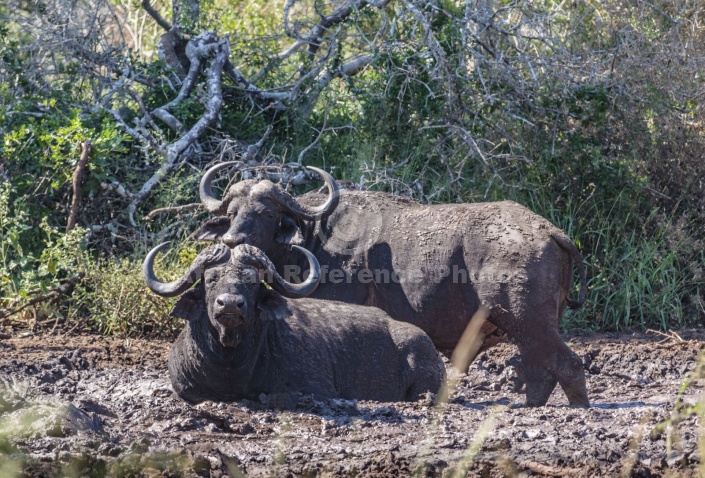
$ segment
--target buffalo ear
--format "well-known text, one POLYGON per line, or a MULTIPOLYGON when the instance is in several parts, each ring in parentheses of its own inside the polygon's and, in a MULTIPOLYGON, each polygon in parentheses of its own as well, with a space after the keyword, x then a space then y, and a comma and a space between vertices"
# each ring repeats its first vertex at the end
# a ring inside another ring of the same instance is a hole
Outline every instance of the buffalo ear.
POLYGON ((226 216, 220 216, 209 219, 205 222, 194 235, 196 240, 205 241, 218 241, 228 230, 230 226, 230 219, 226 216))
POLYGON ((257 301, 257 307, 259 312, 259 316, 264 320, 282 320, 290 316, 292 312, 289 308, 287 300, 277 292, 262 286, 257 301))
POLYGON ((187 291, 181 295, 169 313, 170 317, 180 318, 188 321, 198 319, 202 311, 204 298, 201 287, 197 287, 187 291))
POLYGON ((280 244, 293 245, 303 245, 304 240, 297 222, 296 219, 288 215, 284 214, 280 221, 279 228, 275 236, 275 240, 280 244))

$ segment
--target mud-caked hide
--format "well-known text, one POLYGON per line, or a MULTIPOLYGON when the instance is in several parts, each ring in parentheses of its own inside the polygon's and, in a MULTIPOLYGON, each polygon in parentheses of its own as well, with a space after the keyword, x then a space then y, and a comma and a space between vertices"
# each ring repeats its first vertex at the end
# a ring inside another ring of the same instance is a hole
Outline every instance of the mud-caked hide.
MULTIPOLYGON (((302 284, 290 284, 283 280, 267 257, 258 249, 245 245, 235 247, 227 259, 227 247, 218 244, 216 254, 212 250, 201 253, 191 268, 202 271, 200 279, 181 294, 171 313, 187 322, 185 327, 173 345, 168 360, 169 373, 175 392, 188 401, 258 399, 261 394, 278 397, 292 397, 303 393, 325 398, 366 399, 382 401, 415 400, 426 392, 437 392, 444 380, 445 370, 441 359, 427 335, 411 324, 394 321, 380 309, 302 297, 311 293, 320 280, 318 263, 310 252, 300 249, 308 257, 310 274, 302 284), (199 259, 203 254, 211 257, 211 263, 199 259)), ((152 290, 159 289, 150 264, 145 259, 145 275, 152 290)))
POLYGON ((201 181, 201 196, 204 206, 216 216, 204 224, 196 236, 202 240, 221 241, 230 247, 245 244, 255 245, 264 251, 281 273, 293 263, 305 270, 305 262, 291 254, 291 245, 301 245, 313 253, 321 264, 323 277, 312 297, 378 307, 395 319, 412 323, 426 332, 439 350, 450 351, 455 348, 473 316, 482 305, 500 312, 489 317, 490 322, 515 340, 521 352, 528 406, 544 405, 558 382, 573 406, 589 406, 582 360, 567 347, 559 333, 561 317, 567 307, 577 308, 584 302, 586 287, 585 270, 580 253, 564 232, 542 217, 512 201, 488 203, 426 205, 385 193, 339 189, 329 174, 318 171, 328 187, 325 194, 313 192, 295 198, 279 186, 268 181, 240 181, 231 186, 222 199, 215 198, 209 184, 215 173, 231 163, 213 166, 201 181), (578 299, 571 299, 573 265, 577 265, 581 279, 578 299))

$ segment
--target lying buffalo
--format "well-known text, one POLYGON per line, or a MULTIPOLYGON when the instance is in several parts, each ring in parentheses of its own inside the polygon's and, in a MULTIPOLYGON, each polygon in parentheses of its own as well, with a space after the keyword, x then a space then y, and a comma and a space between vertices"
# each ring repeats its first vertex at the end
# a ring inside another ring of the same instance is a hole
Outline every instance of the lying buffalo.
POLYGON ((544 405, 558 382, 562 385, 571 405, 588 407, 589 403, 581 360, 567 346, 559 335, 559 324, 566 305, 576 309, 584 303, 586 284, 582 256, 567 236, 548 221, 520 205, 509 201, 491 203, 424 205, 387 193, 340 190, 334 179, 322 170, 309 168, 323 177, 329 194, 309 193, 295 199, 281 187, 269 181, 244 180, 231 185, 222 200, 214 196, 211 185, 216 172, 237 163, 227 162, 214 166, 205 173, 200 183, 200 197, 206 209, 215 214, 196 234, 200 240, 222 241, 231 248, 241 244, 257 245, 270 258, 283 275, 288 264, 306 265, 291 252, 290 245, 301 245, 313 253, 322 265, 324 277, 313 297, 379 307, 395 319, 412 323, 426 332, 440 350, 453 350, 474 313, 483 305, 498 311, 489 318, 491 322, 515 339, 522 355, 528 406, 544 405), (578 301, 569 300, 574 262, 578 267, 581 285, 578 301))
POLYGON ((145 258, 143 272, 149 288, 162 297, 180 296, 170 314, 188 321, 171 349, 168 362, 170 377, 175 391, 187 401, 256 399, 263 393, 281 399, 299 393, 331 398, 364 399, 383 401, 414 400, 426 392, 437 392, 444 379, 444 365, 428 336, 415 326, 393 320, 379 309, 328 301, 301 298, 313 293, 320 280, 320 267, 314 256, 304 249, 298 248, 308 260, 311 273, 306 281, 300 284, 289 284, 277 273, 268 258, 256 247, 240 245, 231 250, 225 245, 210 246, 200 253, 182 278, 170 283, 159 282, 153 271, 154 257, 169 243, 163 243, 152 250, 145 258), (260 280, 266 280, 274 290, 267 288, 260 280))

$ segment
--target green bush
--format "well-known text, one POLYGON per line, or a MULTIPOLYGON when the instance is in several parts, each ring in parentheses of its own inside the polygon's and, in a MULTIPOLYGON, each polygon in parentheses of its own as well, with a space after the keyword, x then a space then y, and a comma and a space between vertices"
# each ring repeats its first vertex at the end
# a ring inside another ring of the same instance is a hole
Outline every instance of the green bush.
MULTIPOLYGON (((110 29, 91 33, 90 53, 105 63, 95 65, 72 49, 48 59, 34 44, 56 31, 53 13, 20 3, 17 11, 0 5, 0 293, 0 309, 14 309, 81 276, 76 287, 24 311, 33 319, 87 320, 102 333, 171 335, 180 325, 167 319, 168 302, 148 294, 141 281, 140 264, 146 249, 166 238, 183 242, 205 217, 203 213, 163 214, 150 223, 139 219, 152 209, 198 202, 196 190, 201 170, 216 159, 236 159, 273 127, 256 160, 270 164, 297 161, 305 147, 304 163, 324 166, 339 179, 360 182, 365 188, 407 195, 426 203, 514 199, 551 220, 578 244, 588 265, 589 292, 585 308, 570 314, 565 326, 604 329, 683 327, 703 319, 705 200, 702 161, 705 151, 702 93, 703 7, 696 3, 647 5, 615 1, 570 5, 561 2, 503 3, 495 9, 465 11, 466 5, 451 2, 391 3, 381 11, 369 6, 352 12, 333 43, 311 56, 305 47, 290 56, 278 57, 294 41, 281 32, 281 8, 272 2, 225 2, 217 0, 201 3, 198 18, 189 18, 185 28, 192 34, 207 28, 231 35, 231 63, 262 90, 279 91, 296 83, 298 96, 290 102, 257 102, 231 78, 223 79, 227 92, 219 121, 138 206, 135 226, 125 214, 131 196, 119 193, 116 184, 134 193, 154 174, 163 158, 151 145, 127 134, 127 127, 147 130, 166 145, 179 135, 158 120, 134 124, 144 113, 176 98, 175 75, 164 62, 120 43, 110 29), (306 116, 299 108, 321 75, 306 75, 315 64, 332 71, 358 54, 377 55, 362 71, 332 81, 306 116), (84 229, 63 233, 72 196, 71 178, 79 156, 79 143, 88 139, 94 147, 80 194, 84 198, 79 223, 84 229), (127 95, 114 93, 125 67, 141 79, 127 95), (121 122, 98 105, 110 105, 126 123, 121 122)), ((301 2, 289 11, 289 26, 303 32, 336 6, 301 2)), ((205 87, 199 76, 197 89, 171 112, 188 129, 204 111, 205 87)), ((183 270, 185 259, 169 258, 164 272, 183 270)), ((69 25, 56 46, 72 42, 69 25)), ((86 0, 70 6, 96 6, 96 0, 86 0)), ((185 256, 193 256, 195 247, 187 243, 185 256)))
MULTIPOLYGON (((61 232, 49 225, 48 218, 44 218, 32 225, 24 203, 15 199, 11 208, 10 201, 15 194, 9 184, 2 184, 0 188, 0 275, 1 307, 14 309, 35 297, 45 295, 50 291, 58 288, 65 282, 82 276, 90 266, 90 259, 86 253, 85 230, 77 228, 67 233, 61 232), (39 243, 44 247, 38 254, 31 249, 39 243)), ((35 306, 35 319, 47 317, 51 318, 62 317, 62 305, 53 301, 41 301, 40 317, 37 317, 37 309, 35 306)))
MULTIPOLYGON (((168 313, 175 300, 158 297, 147 289, 141 270, 142 256, 137 259, 105 259, 96 261, 71 298, 70 303, 77 316, 86 316, 90 325, 102 333, 110 335, 174 337, 183 325, 181 320, 169 317, 168 313)), ((195 258, 196 248, 191 244, 179 248, 178 253, 159 257, 154 269, 158 277, 165 281, 173 280, 181 275, 195 258)))

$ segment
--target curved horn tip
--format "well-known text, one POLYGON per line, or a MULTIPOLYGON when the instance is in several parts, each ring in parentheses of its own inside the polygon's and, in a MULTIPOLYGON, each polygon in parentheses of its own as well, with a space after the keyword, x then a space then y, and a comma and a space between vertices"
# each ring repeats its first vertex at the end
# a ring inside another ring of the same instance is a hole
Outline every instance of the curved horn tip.
POLYGON ((337 184, 331 173, 328 172, 320 168, 312 166, 306 166, 306 169, 316 173, 323 178, 324 181, 328 182, 328 180, 332 183, 332 187, 333 185, 337 190, 337 184))
POLYGON ((155 259, 159 252, 165 249, 169 245, 171 241, 166 241, 156 246, 149 251, 144 259, 142 267, 143 275, 149 289, 156 293, 157 295, 166 296, 164 290, 164 285, 156 276, 153 268, 155 259))
POLYGON ((301 246, 297 245, 291 245, 292 249, 299 251, 301 253, 307 257, 311 266, 315 266, 320 269, 320 265, 317 259, 313 253, 307 249, 301 246))
POLYGON ((331 174, 319 168, 311 166, 306 166, 306 168, 318 174, 324 181, 329 193, 326 202, 322 205, 316 208, 311 211, 315 219, 322 219, 331 215, 337 207, 340 199, 340 189, 336 181, 331 174))
POLYGON ((172 242, 170 241, 166 241, 157 245, 153 250, 157 251, 157 252, 161 251, 172 242))
POLYGON ((309 263, 309 277, 302 283, 291 289, 294 294, 292 297, 305 297, 313 293, 319 285, 321 277, 320 278, 321 271, 320 264, 314 254, 310 251, 298 245, 292 245, 292 248, 305 255, 309 263))
POLYGON ((144 278, 149 289, 156 294, 162 297, 175 297, 181 294, 190 288, 196 283, 202 272, 203 268, 213 264, 226 262, 229 256, 221 254, 222 249, 211 249, 207 248, 199 254, 189 267, 186 273, 176 280, 171 282, 162 282, 155 275, 153 267, 156 255, 167 246, 170 242, 165 242, 152 249, 143 262, 143 272, 144 278))
POLYGON ((202 203, 208 212, 215 212, 221 206, 222 202, 213 195, 211 184, 216 173, 222 169, 239 164, 239 161, 227 161, 225 162, 216 164, 208 169, 204 174, 199 184, 199 195, 202 203))
POLYGON ((151 264, 156 256, 169 245, 172 241, 165 241, 156 246, 150 250, 147 254, 143 263, 143 265, 151 264))
POLYGON ((218 171, 223 168, 239 164, 242 162, 238 161, 226 161, 224 162, 215 164, 208 169, 204 175, 207 174, 213 174, 213 173, 218 171))
POLYGON ((319 174, 330 174, 324 170, 321 169, 313 166, 306 166, 306 169, 313 171, 319 174))

